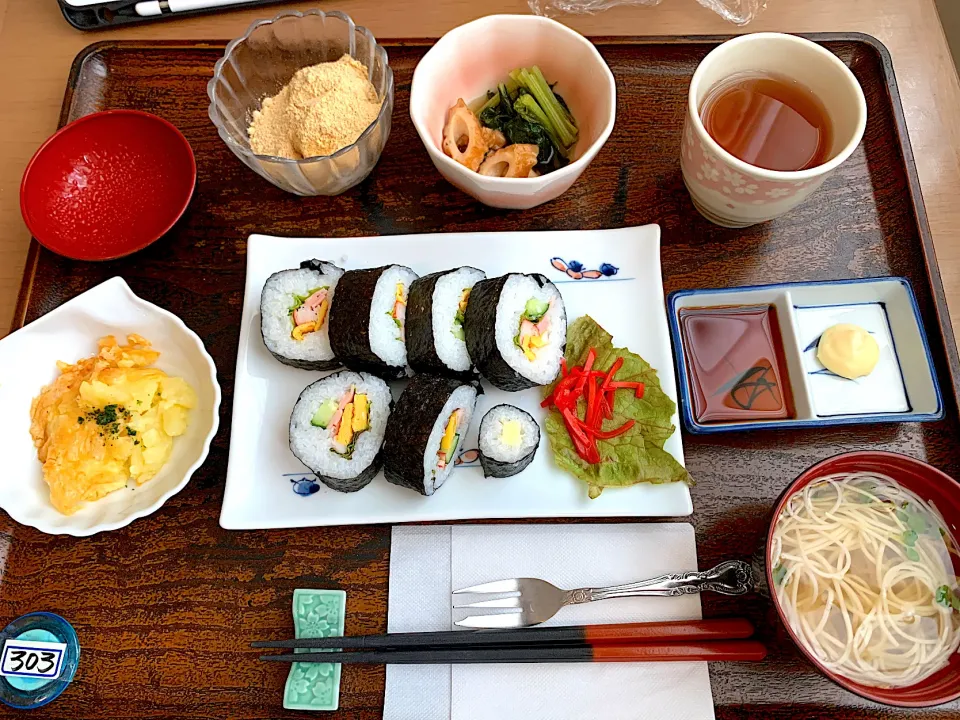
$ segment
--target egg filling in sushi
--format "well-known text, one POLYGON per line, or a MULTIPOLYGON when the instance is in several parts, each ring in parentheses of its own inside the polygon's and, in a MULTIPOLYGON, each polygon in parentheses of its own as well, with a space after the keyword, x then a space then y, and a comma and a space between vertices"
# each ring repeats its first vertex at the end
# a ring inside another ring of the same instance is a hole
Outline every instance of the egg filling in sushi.
POLYGON ((294 302, 289 311, 292 320, 293 328, 291 334, 294 340, 303 341, 306 335, 317 331, 325 324, 327 313, 329 309, 330 299, 329 285, 307 290, 309 294, 304 296, 293 293, 294 302))
POLYGON ((319 407, 311 420, 311 425, 328 430, 331 440, 331 451, 336 453, 347 459, 351 458, 358 437, 370 427, 369 422, 370 403, 368 395, 357 392, 356 386, 351 385, 339 400, 333 397, 328 398, 319 407))
POLYGON ((396 283, 394 303, 393 308, 387 313, 393 320, 399 330, 398 337, 402 342, 405 339, 404 334, 404 325, 406 316, 407 298, 407 292, 405 284, 401 282, 396 283))
POLYGON ((443 470, 450 464, 455 462, 456 451, 461 435, 461 428, 462 420, 465 414, 463 410, 458 407, 450 416, 443 433, 437 455, 437 470, 443 470))
POLYGON ((485 414, 479 427, 479 458, 485 477, 510 477, 522 471, 533 461, 540 442, 540 426, 530 414, 519 408, 508 404, 502 404, 494 407, 485 414))
POLYGON ((550 320, 547 315, 553 301, 546 301, 533 297, 528 299, 521 314, 519 330, 514 339, 514 344, 521 349, 526 359, 531 362, 536 361, 538 350, 547 346, 549 339, 550 320))

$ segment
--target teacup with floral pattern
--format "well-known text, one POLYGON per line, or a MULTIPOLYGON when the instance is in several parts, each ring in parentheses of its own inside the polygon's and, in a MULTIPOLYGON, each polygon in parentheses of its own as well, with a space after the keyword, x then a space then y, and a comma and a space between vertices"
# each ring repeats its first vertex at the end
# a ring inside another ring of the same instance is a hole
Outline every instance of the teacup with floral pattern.
POLYGON ((722 44, 709 53, 699 65, 690 84, 687 110, 681 145, 681 168, 685 184, 698 211, 712 222, 725 227, 744 227, 773 219, 793 209, 817 189, 831 172, 848 158, 860 143, 865 129, 867 110, 863 91, 850 69, 832 53, 814 42, 795 36, 777 33, 755 33, 741 36, 722 44), (700 111, 705 96, 718 84, 732 77, 746 74, 774 75, 795 80, 811 90, 825 106, 832 128, 832 145, 826 161, 821 165, 795 172, 773 171, 748 164, 723 149, 707 132, 701 120, 700 111))

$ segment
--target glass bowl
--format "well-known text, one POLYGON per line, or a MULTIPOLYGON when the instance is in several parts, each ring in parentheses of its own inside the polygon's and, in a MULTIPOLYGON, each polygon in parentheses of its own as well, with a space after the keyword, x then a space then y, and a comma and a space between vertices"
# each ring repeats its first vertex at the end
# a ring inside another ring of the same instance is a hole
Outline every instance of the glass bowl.
POLYGON ((339 12, 324 12, 315 9, 304 12, 287 11, 269 20, 256 21, 242 37, 231 42, 216 65, 207 89, 210 101, 209 116, 220 136, 234 154, 250 168, 281 189, 301 196, 336 195, 359 183, 367 177, 377 162, 390 134, 394 97, 394 81, 385 49, 378 45, 370 30, 355 24, 349 16, 339 12), (248 132, 253 112, 259 109, 263 99, 277 94, 290 80, 296 71, 307 66, 339 59, 344 54, 348 54, 368 68, 368 76, 382 102, 380 114, 355 142, 330 155, 298 160, 257 154, 251 149, 248 132))

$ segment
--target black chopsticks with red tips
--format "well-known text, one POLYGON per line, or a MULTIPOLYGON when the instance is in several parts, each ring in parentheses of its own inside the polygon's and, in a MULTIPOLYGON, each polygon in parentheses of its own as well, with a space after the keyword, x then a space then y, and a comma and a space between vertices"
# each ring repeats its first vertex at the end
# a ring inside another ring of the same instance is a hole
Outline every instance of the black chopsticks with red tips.
POLYGON ((256 648, 325 650, 325 652, 264 655, 261 660, 276 662, 318 662, 386 664, 454 664, 499 663, 716 661, 758 661, 766 657, 766 649, 761 643, 749 640, 754 630, 750 622, 743 618, 519 629, 412 633, 272 641, 258 641, 250 644, 256 648))

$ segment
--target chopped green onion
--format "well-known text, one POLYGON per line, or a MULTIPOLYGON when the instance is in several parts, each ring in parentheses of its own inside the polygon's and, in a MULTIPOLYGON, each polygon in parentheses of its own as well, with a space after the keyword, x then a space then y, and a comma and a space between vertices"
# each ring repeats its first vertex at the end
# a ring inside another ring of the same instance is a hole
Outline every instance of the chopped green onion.
POLYGON ((773 576, 774 584, 777 586, 781 586, 787 571, 785 566, 782 565, 782 563, 778 563, 774 569, 772 574, 773 576))

